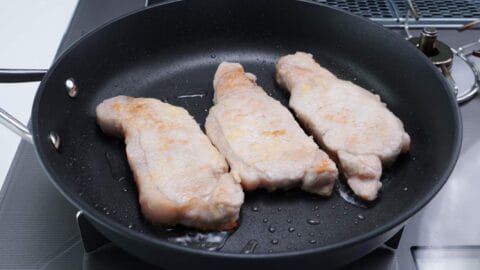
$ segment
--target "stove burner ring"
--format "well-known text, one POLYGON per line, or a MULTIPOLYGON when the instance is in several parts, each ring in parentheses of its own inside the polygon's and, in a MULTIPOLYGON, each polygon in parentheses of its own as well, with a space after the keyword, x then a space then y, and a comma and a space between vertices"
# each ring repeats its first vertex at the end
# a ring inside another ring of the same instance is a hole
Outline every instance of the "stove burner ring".
POLYGON ((411 37, 407 39, 411 42, 427 56, 436 66, 440 68, 452 91, 455 95, 457 102, 461 104, 473 98, 480 89, 480 73, 473 62, 468 57, 476 52, 474 48, 480 45, 480 40, 476 42, 461 47, 456 50, 451 48, 447 45, 437 39, 437 32, 435 28, 431 27, 425 27, 421 33, 420 37, 412 37, 409 35, 408 28, 406 28, 407 34, 411 37), (474 76, 474 82, 470 89, 459 94, 459 89, 450 72, 452 66, 454 54, 457 56, 467 64, 472 71, 474 76))
POLYGON ((449 46, 439 40, 435 40, 434 47, 427 53, 421 49, 421 45, 422 37, 414 37, 409 40, 416 46, 416 47, 423 51, 428 58, 432 61, 434 65, 440 68, 443 64, 450 70, 453 62, 453 53, 449 46))
POLYGON ((466 49, 469 49, 475 46, 480 46, 480 39, 479 41, 472 43, 466 45, 462 47, 459 47, 456 51, 455 49, 451 49, 453 53, 466 63, 471 69, 474 76, 474 82, 470 89, 460 95, 457 95, 457 103, 461 104, 468 101, 474 97, 480 89, 480 73, 476 66, 474 62, 469 59, 468 57, 473 54, 474 51, 466 51, 466 49))

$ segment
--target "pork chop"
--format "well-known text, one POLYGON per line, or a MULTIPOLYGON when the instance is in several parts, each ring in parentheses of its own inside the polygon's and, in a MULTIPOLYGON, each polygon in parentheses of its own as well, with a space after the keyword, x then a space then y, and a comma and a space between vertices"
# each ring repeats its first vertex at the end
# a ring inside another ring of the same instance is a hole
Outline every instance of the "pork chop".
POLYGON ((340 169, 346 177, 349 185, 356 195, 366 200, 374 200, 382 184, 380 180, 383 165, 391 164, 400 153, 409 151, 410 137, 405 131, 402 123, 386 106, 381 100, 379 96, 372 93, 351 82, 339 79, 326 69, 315 62, 311 54, 299 52, 295 54, 281 57, 276 66, 276 81, 291 93, 289 104, 298 118, 311 132, 322 147, 338 159, 340 169))
POLYGON ((241 186, 228 172, 228 166, 223 156, 217 151, 192 117, 185 109, 150 98, 135 98, 124 96, 118 96, 104 101, 96 108, 98 124, 105 133, 113 136, 124 137, 128 161, 138 188, 140 205, 143 215, 153 223, 171 225, 180 224, 205 230, 221 230, 235 228, 244 196, 241 186))
POLYGON ((244 189, 249 190, 260 188, 265 188, 269 190, 283 189, 299 186, 309 192, 325 196, 330 195, 338 172, 335 164, 315 143, 312 138, 306 135, 287 108, 271 97, 260 87, 256 83, 254 74, 246 73, 240 64, 223 62, 218 68, 214 78, 214 105, 210 110, 206 122, 206 132, 213 143, 226 158, 230 165, 233 177, 240 181, 244 189))

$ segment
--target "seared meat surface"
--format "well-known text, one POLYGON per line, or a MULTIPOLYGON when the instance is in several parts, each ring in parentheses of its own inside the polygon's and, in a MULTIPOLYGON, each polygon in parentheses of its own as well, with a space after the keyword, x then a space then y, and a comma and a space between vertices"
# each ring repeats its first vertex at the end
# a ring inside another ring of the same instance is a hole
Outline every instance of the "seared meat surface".
POLYGON ((339 79, 326 69, 315 62, 311 54, 299 52, 280 58, 276 66, 276 81, 291 93, 289 105, 295 112, 296 116, 314 136, 324 149, 337 158, 339 162, 339 168, 346 177, 349 185, 356 195, 366 200, 374 200, 382 184, 380 180, 382 172, 382 165, 391 164, 400 153, 408 151, 410 144, 410 137, 405 131, 402 123, 386 106, 381 100, 379 96, 372 93, 351 82, 339 79))
POLYGON ((217 151, 192 117, 185 109, 150 98, 135 98, 124 96, 119 96, 103 101, 96 109, 98 123, 102 130, 107 134, 124 138, 126 146, 126 153, 139 193, 139 200, 142 212, 147 219, 154 223, 172 225, 179 224, 206 230, 215 230, 230 229, 235 227, 244 197, 241 187, 228 172, 228 166, 223 156, 217 151))
POLYGON ((226 158, 230 165, 233 177, 240 181, 244 189, 249 190, 260 188, 265 188, 269 190, 283 189, 298 186, 309 192, 325 196, 330 195, 338 173, 335 163, 315 143, 311 137, 307 136, 288 109, 272 98, 260 87, 256 83, 254 74, 246 73, 240 64, 223 62, 218 68, 214 78, 214 86, 215 92, 214 101, 215 105, 210 109, 206 122, 206 132, 213 143, 226 158))

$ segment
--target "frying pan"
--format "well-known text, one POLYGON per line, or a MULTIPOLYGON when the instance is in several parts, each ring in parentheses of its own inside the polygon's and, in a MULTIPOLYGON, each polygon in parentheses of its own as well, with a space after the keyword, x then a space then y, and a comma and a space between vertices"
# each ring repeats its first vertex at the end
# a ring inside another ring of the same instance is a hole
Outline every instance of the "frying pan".
MULTIPOLYGON (((97 229, 122 248, 148 262, 167 268, 208 267, 238 269, 247 267, 257 269, 268 267, 284 269, 300 266, 338 267, 361 257, 380 245, 393 235, 438 192, 447 179, 457 159, 461 143, 461 123, 455 99, 441 75, 429 61, 414 47, 397 35, 370 21, 330 7, 307 1, 269 0, 246 1, 204 0, 200 1, 174 1, 144 9, 111 22, 85 36, 60 56, 43 78, 34 102, 31 119, 31 131, 3 111, 1 115, 4 123, 28 140, 32 138, 41 163, 54 184, 68 200, 85 213, 97 229), (95 107, 104 99, 118 95, 154 97, 186 108, 202 126, 212 103, 212 80, 216 67, 223 60, 241 62, 248 71, 258 75, 258 84, 286 106, 289 95, 274 83, 274 65, 279 57, 298 50, 312 53, 317 61, 341 78, 351 80, 378 95, 403 122, 412 139, 411 151, 384 172, 382 179, 384 186, 379 200, 370 205, 353 205, 345 201, 338 191, 326 200, 297 190, 269 193, 264 191, 248 192, 241 213, 240 225, 215 252, 171 242, 185 229, 171 229, 151 225, 143 219, 138 206, 136 189, 125 156, 123 142, 103 135, 95 121, 95 107), (245 246, 251 250, 250 254, 244 254, 245 246), (185 95, 196 95, 190 98, 181 98, 185 95)), ((42 77, 41 72, 4 72, 0 75, 3 81, 25 81, 42 77)))

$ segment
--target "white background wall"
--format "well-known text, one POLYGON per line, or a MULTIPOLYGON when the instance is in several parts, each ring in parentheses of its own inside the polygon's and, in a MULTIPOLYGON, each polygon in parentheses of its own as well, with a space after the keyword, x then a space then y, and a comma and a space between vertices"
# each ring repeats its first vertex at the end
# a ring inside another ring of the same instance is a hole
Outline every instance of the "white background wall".
MULTIPOLYGON (((48 68, 51 64, 77 3, 77 0, 0 0, 0 68, 48 68)), ((0 107, 4 109, 23 122, 26 123, 30 117, 31 109, 38 83, 23 83, 21 84, 0 84, 0 107)), ((2 126, 0 126, 0 188, 3 183, 20 140, 17 136, 2 126)))

